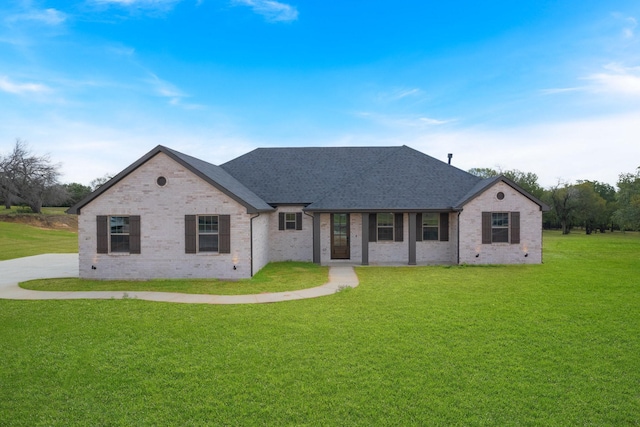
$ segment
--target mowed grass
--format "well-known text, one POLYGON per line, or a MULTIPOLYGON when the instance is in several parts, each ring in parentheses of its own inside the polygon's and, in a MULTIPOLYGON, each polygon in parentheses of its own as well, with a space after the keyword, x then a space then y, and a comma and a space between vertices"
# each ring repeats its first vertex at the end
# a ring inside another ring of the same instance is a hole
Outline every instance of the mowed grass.
POLYGON ((328 267, 305 262, 280 262, 268 264, 250 279, 231 281, 212 279, 161 279, 145 281, 136 281, 114 280, 105 281, 74 278, 50 279, 35 280, 21 283, 21 287, 26 289, 46 291, 152 291, 197 294, 232 295, 268 293, 290 291, 319 286, 328 281, 328 267))
POLYGON ((640 242, 638 234, 568 235, 545 233, 545 264, 533 266, 357 268, 361 286, 327 297, 274 304, 227 306, 169 304, 130 300, 42 301, 0 301, 0 425, 241 425, 503 425, 585 425, 612 426, 640 424, 640 242))
POLYGON ((78 251, 78 237, 76 233, 70 231, 45 229, 35 227, 19 223, 4 222, 0 220, 0 261, 10 259, 46 253, 73 253, 78 251))

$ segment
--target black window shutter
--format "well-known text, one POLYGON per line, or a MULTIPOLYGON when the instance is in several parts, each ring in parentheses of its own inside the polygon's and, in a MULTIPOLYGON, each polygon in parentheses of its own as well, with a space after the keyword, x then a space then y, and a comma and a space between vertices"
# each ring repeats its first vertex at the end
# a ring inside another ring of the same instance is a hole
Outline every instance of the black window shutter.
POLYGON ((300 212, 296 213, 296 230, 302 230, 302 214, 303 213, 300 212))
POLYGON ((449 241, 449 213, 443 212, 444 213, 440 213, 439 236, 439 240, 442 241, 449 241))
POLYGON ((520 244, 520 212, 511 212, 510 224, 511 230, 511 244, 520 244))
POLYGON ((108 254, 109 245, 108 240, 109 236, 108 223, 108 216, 97 216, 96 222, 97 228, 97 254, 108 254))
POLYGON ((370 213, 369 216, 369 242, 377 242, 377 215, 374 213, 370 213))
POLYGON ((482 244, 492 244, 492 212, 482 212, 482 244))
POLYGON ((422 213, 417 213, 416 216, 416 241, 423 241, 423 225, 422 221, 423 221, 422 217, 422 213))
POLYGON ((140 216, 129 216, 130 234, 130 254, 141 254, 141 231, 140 216))
POLYGON ((279 215, 278 220, 279 218, 279 230, 284 230, 285 228, 285 214, 284 212, 280 212, 279 215))
POLYGON ((402 242, 403 240, 403 216, 405 216, 401 213, 396 213, 395 215, 394 222, 394 226, 395 230, 394 231, 394 240, 397 242, 402 242))
POLYGON ((228 254, 231 252, 230 247, 230 215, 219 215, 219 253, 228 254))
POLYGON ((197 251, 197 232, 196 215, 185 215, 185 253, 190 254, 195 254, 197 251))

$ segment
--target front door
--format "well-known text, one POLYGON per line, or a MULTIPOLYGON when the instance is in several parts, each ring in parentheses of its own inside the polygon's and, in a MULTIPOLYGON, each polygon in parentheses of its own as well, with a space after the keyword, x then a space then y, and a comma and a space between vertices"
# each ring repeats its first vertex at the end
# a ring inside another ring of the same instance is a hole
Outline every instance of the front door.
POLYGON ((349 237, 350 233, 349 224, 349 213, 335 213, 331 215, 331 228, 332 232, 331 237, 331 259, 350 259, 350 250, 349 237))

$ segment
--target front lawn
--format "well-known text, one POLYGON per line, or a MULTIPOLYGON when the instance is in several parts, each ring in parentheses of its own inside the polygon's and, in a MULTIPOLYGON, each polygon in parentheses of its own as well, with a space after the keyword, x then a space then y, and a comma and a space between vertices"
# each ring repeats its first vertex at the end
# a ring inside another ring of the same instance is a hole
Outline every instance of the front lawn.
POLYGON ((23 426, 54 425, 279 425, 558 425, 640 425, 640 237, 636 234, 568 235, 545 233, 545 264, 536 266, 357 268, 361 286, 328 297, 272 304, 226 306, 173 304, 131 300, 37 301, 0 301, 0 424, 23 426))
POLYGON ((74 253, 78 251, 78 237, 77 233, 71 231, 61 230, 45 229, 19 223, 8 222, 0 221, 0 261, 10 259, 47 253, 74 253))
POLYGON ((296 262, 280 262, 268 264, 250 279, 231 281, 212 279, 163 279, 144 281, 89 280, 76 278, 48 279, 35 280, 21 283, 21 288, 44 291, 152 291, 197 294, 230 295, 253 294, 290 291, 320 286, 328 281, 328 267, 320 266, 312 263, 296 262))

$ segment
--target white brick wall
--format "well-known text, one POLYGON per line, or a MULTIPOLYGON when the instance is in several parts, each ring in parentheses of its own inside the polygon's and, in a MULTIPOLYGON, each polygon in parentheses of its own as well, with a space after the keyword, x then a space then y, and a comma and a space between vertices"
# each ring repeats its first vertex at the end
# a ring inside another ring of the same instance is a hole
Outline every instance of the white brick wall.
POLYGON ((294 213, 302 212, 303 206, 279 206, 276 212, 270 213, 269 234, 267 238, 269 245, 269 261, 305 261, 312 262, 313 258, 313 218, 302 213, 302 230, 279 230, 279 212, 294 213))
POLYGON ((253 222, 253 274, 255 274, 270 261, 269 258, 269 226, 273 213, 261 213, 257 216, 257 214, 251 215, 254 217, 253 222))
MULTIPOLYGON (((399 265, 397 264, 407 265, 409 260, 409 233, 408 214, 403 214, 403 242, 387 241, 369 242, 369 265, 383 265, 388 264, 399 265)), ((395 230, 394 232, 394 239, 395 237, 395 230)))
POLYGON ((449 241, 444 242, 440 241, 420 241, 416 242, 416 265, 423 265, 446 264, 457 264, 457 213, 449 213, 449 241))
MULTIPOLYGON (((184 277, 205 278, 214 277, 236 279, 250 277, 250 216, 246 212, 246 208, 222 193, 165 155, 160 153, 141 166, 82 209, 79 218, 80 276, 84 278, 117 279, 135 279, 184 277), (229 214, 231 223, 231 254, 185 254, 185 233, 184 218, 185 214, 229 214), (141 255, 118 254, 97 254, 96 229, 96 215, 141 215, 141 255), (160 176, 167 177, 167 183, 163 188, 156 185, 156 179, 160 176), (233 270, 234 263, 238 269, 233 270)), ((264 249, 260 248, 259 264, 264 262, 264 249)))
POLYGON ((516 264, 525 263, 532 264, 541 263, 542 257, 542 213, 539 206, 505 183, 498 182, 466 205, 460 215, 460 264, 516 264), (482 244, 482 211, 495 212, 520 212, 520 244, 499 243, 487 244, 482 244), (498 192, 503 192, 505 196, 503 200, 498 200, 496 196, 498 192))

